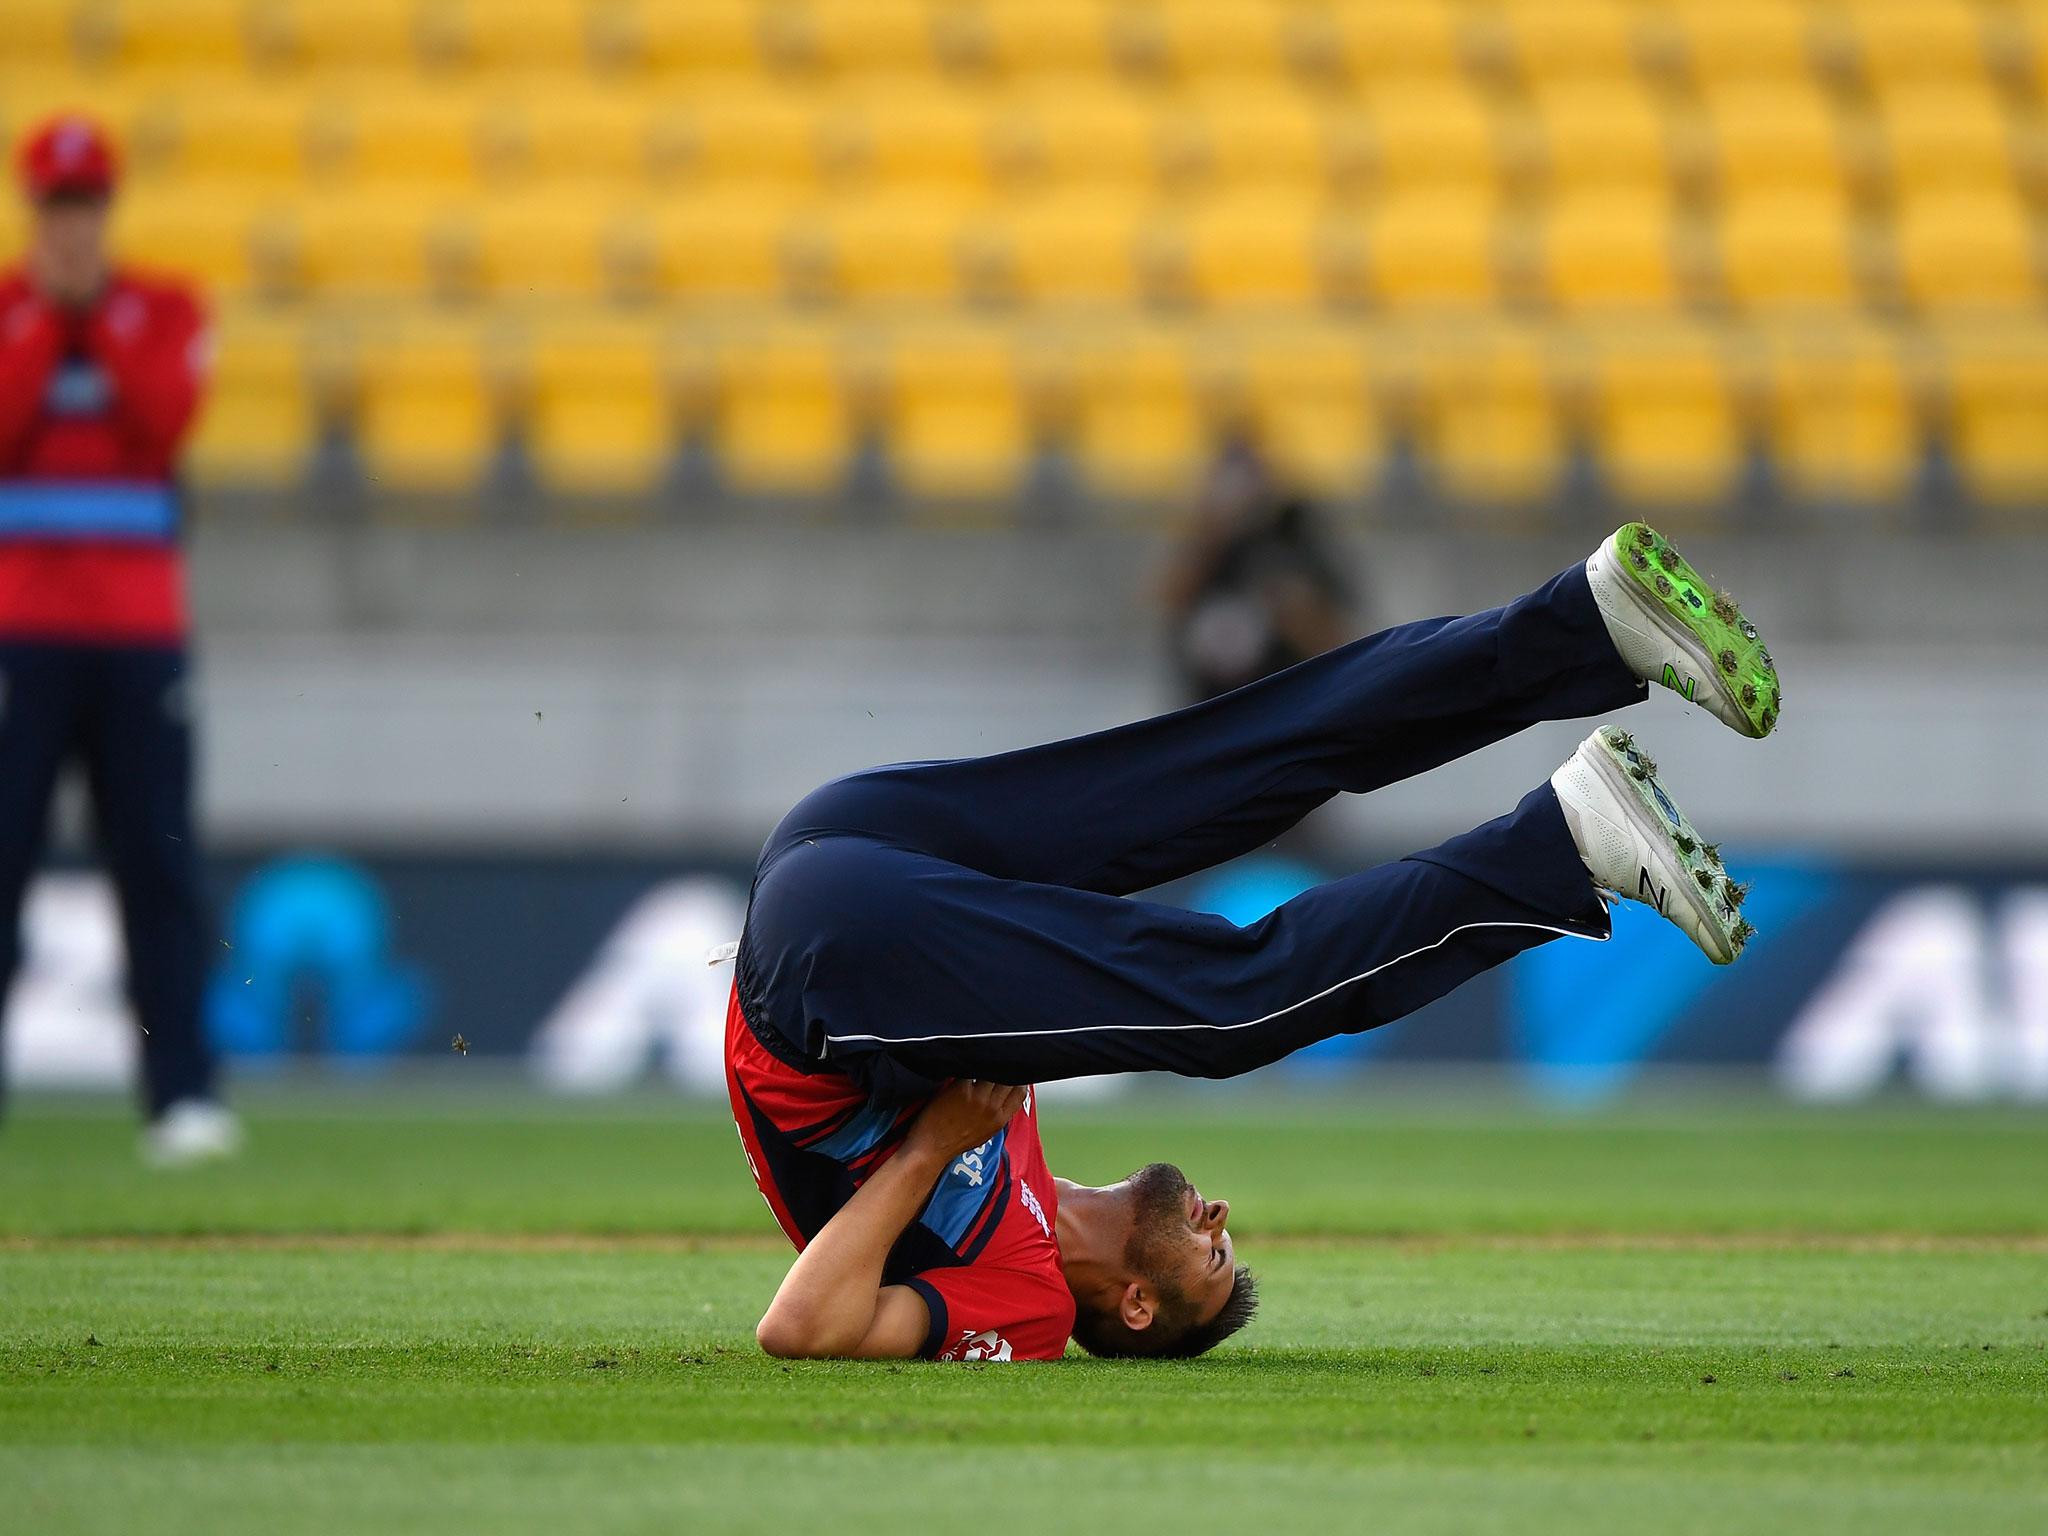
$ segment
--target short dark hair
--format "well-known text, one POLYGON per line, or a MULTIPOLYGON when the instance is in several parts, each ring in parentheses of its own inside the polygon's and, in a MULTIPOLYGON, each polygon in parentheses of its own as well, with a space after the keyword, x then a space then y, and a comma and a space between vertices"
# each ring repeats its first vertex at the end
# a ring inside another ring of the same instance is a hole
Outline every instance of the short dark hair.
POLYGON ((1248 1265, 1236 1265, 1232 1289, 1216 1316, 1206 1323, 1177 1326, 1173 1320, 1179 1298, 1167 1298, 1152 1328, 1132 1331, 1115 1312, 1083 1307, 1078 1310, 1072 1336, 1093 1356, 1111 1358, 1187 1359, 1202 1355, 1244 1327, 1255 1315, 1258 1303, 1257 1283, 1248 1265))

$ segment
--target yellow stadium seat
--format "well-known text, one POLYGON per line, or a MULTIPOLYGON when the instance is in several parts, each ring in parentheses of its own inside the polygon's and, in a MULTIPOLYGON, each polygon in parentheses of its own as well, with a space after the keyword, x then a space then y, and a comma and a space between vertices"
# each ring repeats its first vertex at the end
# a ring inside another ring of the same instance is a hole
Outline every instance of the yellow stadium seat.
POLYGON ((2038 515, 2048 507, 2048 432, 2042 431, 2043 401, 2048 399, 2048 337, 2037 328, 2021 333, 1951 337, 1944 349, 1950 413, 1950 443, 1966 486, 1977 500, 1992 508, 2025 508, 2038 515))
POLYGON ((253 7, 245 0, 121 0, 104 8, 113 33, 111 53, 123 69, 176 71, 182 73, 239 70, 248 59, 253 7))
POLYGON ((1851 260, 1850 214, 1844 198, 1834 189, 1764 188, 1726 201, 1717 224, 1722 282, 1732 302, 1749 310, 1850 306, 1857 298, 1851 260))
POLYGON ((192 182, 215 184, 239 183, 286 186, 299 184, 308 176, 309 122, 304 94, 291 89, 208 87, 181 90, 162 104, 157 113, 163 141, 162 173, 192 182))
POLYGON ((1262 0, 1180 0, 1174 4, 1158 7, 1155 13, 1162 59, 1169 72, 1182 79, 1228 76, 1280 77, 1288 67, 1285 8, 1262 0))
POLYGON ((1183 227, 1188 278, 1195 300, 1212 308, 1309 308, 1318 302, 1323 281, 1318 236, 1322 209, 1318 200, 1283 187, 1270 191, 1247 191, 1203 200, 1188 214, 1183 227))
POLYGON ((775 183, 790 187, 815 184, 819 169, 820 132, 814 103, 800 93, 775 88, 740 88, 692 91, 675 112, 675 131, 681 140, 680 164, 689 176, 701 180, 728 180, 756 185, 775 183))
POLYGON ((1244 408, 1256 442, 1285 480, 1319 494, 1355 496, 1376 476, 1384 457, 1384 441, 1369 382, 1363 342, 1321 330, 1294 334, 1264 332, 1251 342, 1244 366, 1244 408))
POLYGON ((76 60, 77 29, 74 0, 10 0, 7 21, 7 64, 11 68, 33 65, 45 65, 61 69, 70 67, 76 60))
POLYGON ((631 8, 637 55, 647 67, 658 72, 734 76, 758 72, 765 66, 760 5, 754 0, 633 0, 631 8))
POLYGON ((1391 84, 1374 88, 1364 102, 1374 129, 1376 164, 1383 184, 1392 188, 1439 187, 1449 183, 1475 187, 1491 186, 1498 178, 1495 126, 1485 99, 1472 86, 1444 81, 1391 84))
POLYGON ((1901 202, 1896 224, 1900 271, 1906 293, 1915 304, 1929 310, 2032 306, 2039 301, 2034 236, 2022 208, 2013 194, 1984 190, 1930 193, 1901 202))
POLYGON ((827 116, 826 143, 844 169, 884 183, 921 183, 980 188, 990 179, 991 127, 986 110, 968 93, 934 87, 914 80, 869 82, 827 116))
POLYGON ((1843 178, 1838 125, 1825 97, 1811 84, 1781 82, 1741 83, 1708 92, 1705 99, 1718 176, 1724 189, 1747 189, 1765 186, 1838 186, 1843 178))
POLYGON ((1348 75, 1362 82, 1454 77, 1460 69, 1460 47, 1455 8, 1438 0, 1342 0, 1326 9, 1336 35, 1335 55, 1348 75))
POLYGON ((540 483, 548 490, 565 495, 647 495, 659 485, 671 451, 671 428, 656 334, 645 324, 605 325, 570 323, 550 328, 537 340, 531 356, 525 438, 540 483))
POLYGON ((214 359, 198 429, 185 457, 185 469, 196 485, 207 488, 288 490, 302 480, 317 440, 317 422, 308 387, 302 330, 296 318, 273 318, 242 312, 223 314, 214 331, 214 359))
POLYGON ((928 500, 992 500, 1014 491, 1023 475, 1033 447, 1032 430, 1021 386, 1015 344, 1011 337, 995 331, 965 330, 907 337, 894 347, 888 366, 889 383, 885 424, 891 464, 896 479, 911 495, 928 500))
POLYGON ((2037 99, 2048 98, 2048 5, 2038 0, 2029 0, 2022 12, 2013 18, 2014 26, 2011 36, 2011 51, 2018 70, 2032 87, 2037 99))
POLYGON ((479 336, 470 328, 441 325, 405 325, 396 336, 366 347, 360 360, 357 387, 356 439, 366 478, 374 491, 443 494, 473 489, 481 482, 499 442, 497 414, 479 336))
POLYGON ((1704 85, 1766 80, 1801 82, 1810 70, 1806 11, 1798 0, 1678 0, 1673 12, 1693 78, 1704 85))
POLYGON ((1982 83, 1986 62, 1983 8, 1966 0, 1894 0, 1881 4, 1872 2, 1846 6, 1841 17, 1850 24, 1866 76, 1880 91, 1898 82, 1939 80, 1963 84, 1982 83))
POLYGON ((731 186, 662 202, 653 212, 659 282, 664 290, 687 299, 764 300, 779 298, 788 286, 787 243, 795 205, 774 187, 758 192, 731 186))
POLYGON ((1769 438, 1778 473, 1791 495, 1811 503, 1892 504, 1909 495, 1919 468, 1920 442, 1911 395, 1895 342, 1870 327, 1851 325, 1813 334, 1791 333, 1780 338, 1769 366, 1769 438))
POLYGON ((474 280, 481 291, 492 298, 594 298, 611 287, 611 227, 617 215, 617 202, 607 188, 573 184, 563 185, 536 184, 523 191, 480 200, 465 224, 472 247, 474 280))
POLYGON ((1207 92, 1190 102, 1186 122, 1198 149, 1195 157, 1209 176, 1262 189, 1290 185, 1306 188, 1323 180, 1329 158, 1324 125, 1312 101, 1304 93, 1282 89, 1253 87, 1207 92))
POLYGON ((1179 339, 1162 334, 1110 338, 1081 360, 1075 382, 1076 434, 1073 446, 1085 478, 1098 493, 1116 500, 1148 500, 1187 494, 1194 484, 1205 450, 1205 433, 1187 348, 1179 339))
POLYGON ((234 296, 258 287, 257 224, 264 211, 259 201, 235 189, 182 187, 153 190, 131 189, 114 203, 112 240, 122 259, 141 267, 179 274, 222 296, 234 296))
POLYGON ((0 266, 13 266, 25 257, 28 236, 28 213, 19 198, 0 198, 0 266))
POLYGON ((1985 85, 1938 84, 1904 85, 1882 98, 1880 108, 1894 185, 1909 196, 1928 188, 2010 184, 2013 174, 2010 125, 1997 99, 1985 85))
POLYGON ((1011 283, 1019 297, 1031 302, 1129 304, 1140 294, 1139 247, 1143 213, 1129 197, 1110 191, 1081 190, 1022 201, 1007 211, 1000 224, 1007 249, 1011 283))
POLYGON ((484 167, 483 113, 478 99, 465 92, 444 87, 399 88, 360 93, 330 89, 322 93, 322 107, 340 125, 340 168, 348 175, 368 181, 463 188, 479 180, 484 167))
POLYGON ((952 193, 912 189, 848 197, 836 201, 826 212, 819 229, 835 293, 847 300, 956 300, 964 290, 966 239, 979 208, 952 193))
POLYGON ((1565 463, 1566 439, 1541 347, 1533 337, 1504 331, 1475 345, 1426 349, 1422 355, 1421 440, 1428 472, 1439 493, 1454 501, 1479 505, 1523 504, 1548 498, 1557 490, 1565 463))
POLYGON ((828 338, 794 334, 766 337, 727 348, 721 360, 716 426, 718 451, 724 476, 732 489, 755 494, 818 494, 837 487, 846 473, 854 445, 854 426, 836 356, 828 338))
POLYGON ((1669 308, 1678 300, 1672 213, 1668 203, 1638 194, 1606 192, 1556 200, 1538 226, 1541 274, 1545 292, 1562 308, 1584 311, 1669 308))
POLYGON ((450 55, 487 72, 510 70, 542 70, 572 73, 585 64, 592 53, 593 25, 604 9, 585 0, 435 0, 434 7, 450 55))
POLYGON ((1608 486, 1627 504, 1666 511, 1705 508, 1730 496, 1740 473, 1743 445, 1724 361, 1713 338, 1691 330, 1666 333, 1654 329, 1604 347, 1596 363, 1592 419, 1594 443, 1608 486))
POLYGON ((1096 0, 984 0, 981 10, 982 52, 994 67, 1015 74, 1106 74, 1110 67, 1109 35, 1103 6, 1096 0))
POLYGON ((805 0, 794 8, 794 18, 801 32, 803 52, 817 67, 848 74, 884 73, 930 74, 936 65, 933 7, 924 0, 805 0))
POLYGON ((1535 83, 1582 77, 1605 77, 1618 80, 1628 76, 1634 68, 1634 35, 1629 10, 1613 0, 1519 0, 1503 7, 1501 13, 1509 47, 1524 77, 1535 83))
POLYGON ((279 0, 280 30, 286 54, 302 67, 318 69, 376 69, 402 71, 414 67, 423 58, 416 0, 352 0, 340 5, 331 0, 279 0))
POLYGON ((1367 215, 1365 243, 1368 286, 1377 300, 1391 308, 1481 307, 1495 302, 1499 289, 1496 242, 1497 203, 1489 192, 1453 187, 1441 190, 1415 189, 1377 201, 1367 215))
POLYGON ((82 113, 103 124, 138 172, 150 167, 133 164, 139 152, 146 163, 152 146, 147 142, 153 121, 162 120, 162 93, 125 75, 102 73, 81 75, 16 59, 0 47, 0 126, 7 133, 4 142, 8 152, 6 196, 14 196, 12 152, 19 139, 56 113, 82 113))
POLYGON ((1664 116, 1650 92, 1634 81, 1573 83, 1537 92, 1533 98, 1534 120, 1541 138, 1547 171, 1555 186, 1572 189, 1599 186, 1653 187, 1666 183, 1670 173, 1670 156, 1664 116))
POLYGON ((1089 82, 1064 79, 1041 82, 1010 104, 1011 123, 1018 143, 1014 156, 1029 177, 1059 189, 1089 183, 1135 186, 1149 181, 1159 171, 1161 130, 1158 120, 1137 93, 1089 82))
POLYGON ((440 197, 413 189, 376 189, 324 194, 301 204, 295 225, 299 280, 311 294, 328 297, 375 297, 428 294, 442 287, 448 237, 446 208, 440 197))
POLYGON ((650 172, 654 108, 646 98, 616 86, 555 89, 528 93, 517 107, 517 133, 521 141, 521 160, 528 175, 619 185, 629 183, 650 172))

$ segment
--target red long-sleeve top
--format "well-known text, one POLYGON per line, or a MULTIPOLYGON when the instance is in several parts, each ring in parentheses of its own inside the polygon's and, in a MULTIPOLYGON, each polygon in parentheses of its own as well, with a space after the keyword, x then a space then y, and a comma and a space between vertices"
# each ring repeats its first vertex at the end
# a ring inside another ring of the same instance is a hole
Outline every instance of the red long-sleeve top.
POLYGON ((197 296, 181 285, 118 270, 94 305, 83 311, 60 309, 42 298, 21 271, 0 275, 0 638, 107 644, 176 644, 188 628, 179 537, 176 460, 201 400, 207 365, 207 319, 197 296))

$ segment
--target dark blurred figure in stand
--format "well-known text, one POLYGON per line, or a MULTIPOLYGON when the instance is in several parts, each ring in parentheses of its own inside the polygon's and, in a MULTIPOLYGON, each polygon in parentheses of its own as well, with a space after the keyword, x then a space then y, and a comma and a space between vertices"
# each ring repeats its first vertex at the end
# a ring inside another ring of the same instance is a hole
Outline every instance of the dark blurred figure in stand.
POLYGON ((0 996, 19 962, 18 918, 26 885, 42 853, 52 794, 67 763, 83 767, 102 849, 119 892, 130 992, 142 1030, 146 1159, 162 1166, 228 1156, 241 1142, 240 1124, 216 1097, 216 1065, 200 1026, 206 925, 192 807, 192 757, 178 458, 203 393, 208 341, 202 304, 185 284, 112 265, 107 248, 107 214, 117 184, 114 149, 96 123, 67 114, 30 133, 19 150, 19 179, 31 212, 31 244, 21 268, 0 274, 0 996))
POLYGON ((1163 590, 1173 656, 1188 702, 1197 702, 1251 682, 1343 643, 1358 633, 1349 583, 1327 547, 1322 521, 1311 503, 1278 485, 1256 447, 1240 439, 1222 449, 1202 491, 1193 528, 1173 552, 1163 590))

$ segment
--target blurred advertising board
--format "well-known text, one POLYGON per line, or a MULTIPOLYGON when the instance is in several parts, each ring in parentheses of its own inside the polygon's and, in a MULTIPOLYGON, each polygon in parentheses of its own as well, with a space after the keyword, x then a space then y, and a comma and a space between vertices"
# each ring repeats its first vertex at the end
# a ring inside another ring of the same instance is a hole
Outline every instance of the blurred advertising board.
MULTIPOLYGON (((1748 911, 1761 932, 1739 965, 1715 969, 1651 913, 1620 907, 1613 943, 1554 942, 1388 1028, 1326 1042, 1276 1070, 1331 1081, 1389 1063, 1495 1063, 1543 1096, 1575 1101, 1618 1093, 1648 1069, 1683 1065, 1758 1069, 1793 1097, 1850 1101, 1896 1086, 1947 1102, 2048 1101, 2048 869, 1883 867, 1733 850, 1730 865, 1756 878, 1748 911)), ((385 856, 289 851, 215 865, 220 931, 206 998, 207 1028, 247 1076, 292 1063, 363 1075, 451 1049, 523 1062, 539 1084, 568 1093, 603 1093, 655 1078, 697 1092, 722 1092, 720 1043, 730 968, 707 965, 707 951, 736 937, 744 915, 745 867, 616 859, 385 856)), ((120 990, 121 955, 113 893, 95 871, 52 870, 35 883, 24 916, 24 962, 10 995, 4 1046, 9 1080, 17 1086, 121 1087, 133 1071, 134 1035, 120 990)), ((1294 861, 1260 856, 1164 894, 1248 922, 1327 873, 1294 861)))

